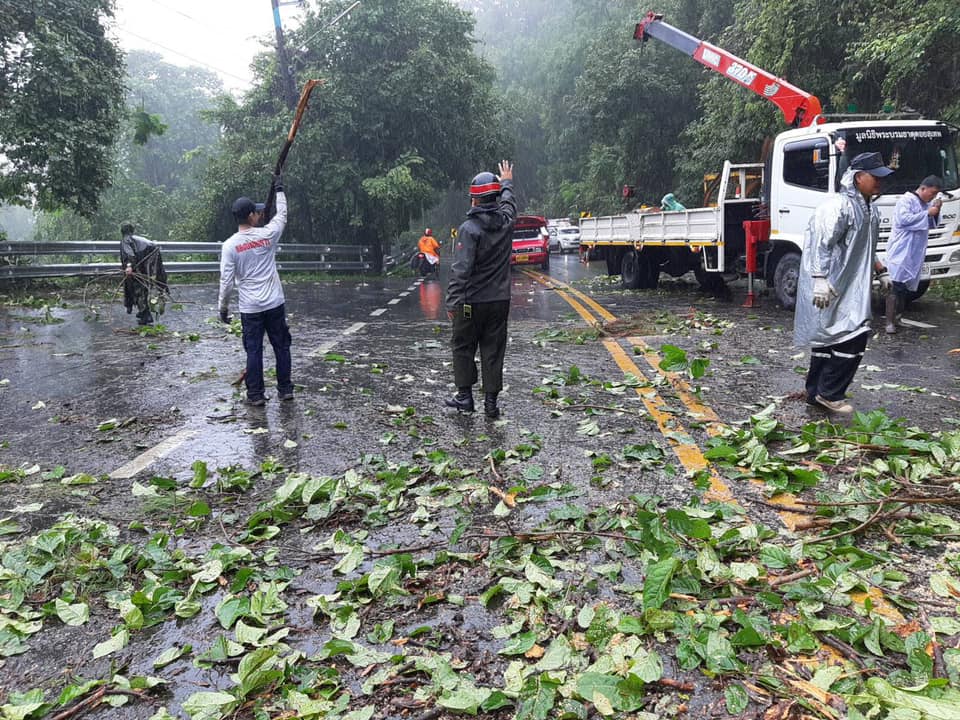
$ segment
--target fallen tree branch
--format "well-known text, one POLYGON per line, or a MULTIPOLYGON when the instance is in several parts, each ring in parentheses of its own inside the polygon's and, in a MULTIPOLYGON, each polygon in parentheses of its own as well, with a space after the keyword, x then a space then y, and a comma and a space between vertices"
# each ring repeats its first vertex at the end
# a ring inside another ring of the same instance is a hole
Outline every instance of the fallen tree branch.
POLYGON ((93 708, 103 700, 107 690, 106 686, 101 686, 92 694, 53 716, 48 720, 67 720, 83 713, 93 708))
POLYGON ((893 503, 900 503, 905 505, 922 504, 951 505, 960 506, 960 495, 942 496, 903 496, 894 494, 883 499, 855 501, 812 501, 796 500, 797 503, 805 506, 822 507, 848 507, 878 505, 893 503))
POLYGON ((884 505, 881 503, 871 517, 859 525, 854 528, 834 534, 821 536, 807 541, 808 544, 814 544, 847 536, 857 534, 866 529, 878 521, 884 514, 884 505))
POLYGON ((491 471, 494 476, 498 482, 502 483, 503 479, 496 469, 495 463, 491 454, 488 458, 490 466, 491 471))
POLYGON ((821 643, 835 650, 855 664, 862 670, 867 669, 867 666, 857 650, 848 644, 832 636, 825 632, 817 632, 816 635, 821 643))
POLYGON ((778 576, 768 581, 768 585, 772 588, 814 575, 817 571, 816 567, 803 570, 786 575, 778 576))

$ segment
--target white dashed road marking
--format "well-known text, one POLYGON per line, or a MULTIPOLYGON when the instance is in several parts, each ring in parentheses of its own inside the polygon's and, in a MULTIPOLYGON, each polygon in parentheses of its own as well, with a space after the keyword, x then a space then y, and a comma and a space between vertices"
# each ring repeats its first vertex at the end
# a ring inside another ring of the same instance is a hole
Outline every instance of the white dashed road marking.
POLYGON ((904 325, 907 325, 915 327, 929 329, 936 328, 936 325, 929 324, 922 322, 905 318, 901 318, 900 322, 904 325))
POLYGON ((130 479, 159 459, 167 455, 196 434, 196 430, 183 430, 158 444, 140 455, 130 462, 115 470, 108 476, 112 479, 130 479))
POLYGON ((363 322, 358 322, 346 329, 343 334, 348 335, 354 334, 367 325, 363 322))
POLYGON ((311 353, 311 356, 318 356, 325 355, 333 349, 337 345, 337 340, 331 340, 321 344, 316 350, 311 353))
POLYGON ((397 298, 390 300, 387 305, 395 305, 401 302, 401 298, 397 298))
POLYGON ((374 317, 379 316, 387 312, 387 308, 382 308, 375 310, 370 313, 370 316, 374 317))

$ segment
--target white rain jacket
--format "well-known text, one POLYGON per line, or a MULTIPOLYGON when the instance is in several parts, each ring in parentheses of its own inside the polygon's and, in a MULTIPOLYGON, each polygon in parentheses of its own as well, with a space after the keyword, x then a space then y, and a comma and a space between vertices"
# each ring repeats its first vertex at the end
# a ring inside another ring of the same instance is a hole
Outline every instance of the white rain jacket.
POLYGON ((894 212, 892 232, 888 243, 886 257, 887 268, 892 280, 906 284, 907 288, 912 291, 917 290, 928 243, 929 230, 937 226, 937 220, 928 214, 929 204, 922 201, 915 192, 911 191, 903 194, 897 201, 894 212))
POLYGON ((870 330, 871 308, 871 290, 879 231, 879 212, 873 204, 866 201, 854 185, 855 171, 848 169, 842 177, 840 192, 817 207, 805 232, 795 314, 794 334, 795 344, 800 347, 820 347, 838 344, 870 330), (827 308, 819 309, 813 305, 813 277, 826 277, 838 295, 827 308))

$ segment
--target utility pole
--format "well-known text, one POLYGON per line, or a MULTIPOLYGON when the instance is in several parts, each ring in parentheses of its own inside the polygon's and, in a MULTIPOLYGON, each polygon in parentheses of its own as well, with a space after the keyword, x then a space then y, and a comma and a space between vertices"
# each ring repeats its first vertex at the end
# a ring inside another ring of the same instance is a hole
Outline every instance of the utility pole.
POLYGON ((284 38, 279 9, 280 0, 271 0, 272 9, 274 18, 277 44, 277 60, 283 96, 290 109, 296 108, 297 98, 290 62, 284 38))

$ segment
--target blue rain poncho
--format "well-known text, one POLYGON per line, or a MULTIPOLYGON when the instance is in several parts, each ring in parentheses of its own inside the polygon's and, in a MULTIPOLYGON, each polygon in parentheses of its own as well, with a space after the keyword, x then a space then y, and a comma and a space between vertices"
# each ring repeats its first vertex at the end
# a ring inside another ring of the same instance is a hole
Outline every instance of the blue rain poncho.
POLYGON ((675 197, 674 193, 668 193, 661 199, 661 209, 665 211, 682 211, 686 209, 675 197))
POLYGON ((796 303, 794 333, 795 344, 800 347, 820 347, 838 344, 870 330, 871 308, 871 292, 877 243, 879 235, 879 210, 865 200, 853 184, 856 171, 848 169, 843 175, 840 192, 817 207, 805 232, 796 303), (821 309, 813 306, 813 277, 826 277, 838 295, 827 308, 821 309))
POLYGON ((906 192, 898 200, 895 207, 893 219, 893 226, 887 250, 886 265, 892 280, 904 283, 911 292, 917 290, 928 243, 929 228, 936 226, 936 219, 928 215, 929 204, 924 202, 913 192, 906 192))

